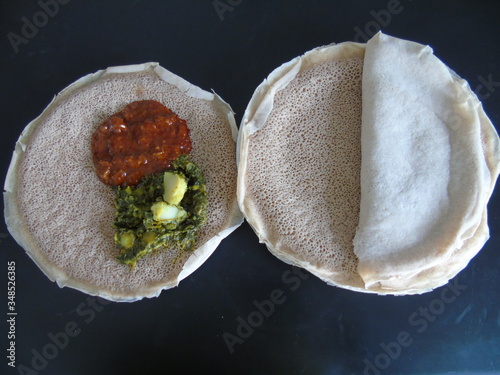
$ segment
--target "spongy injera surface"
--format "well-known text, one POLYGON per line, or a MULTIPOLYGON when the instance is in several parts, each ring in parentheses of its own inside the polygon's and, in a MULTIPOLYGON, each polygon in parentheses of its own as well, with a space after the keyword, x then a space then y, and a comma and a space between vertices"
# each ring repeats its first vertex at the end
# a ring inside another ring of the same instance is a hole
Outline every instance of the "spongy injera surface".
POLYGON ((322 269, 322 273, 330 274, 328 278, 362 288, 362 284, 356 270, 357 260, 353 252, 352 242, 359 219, 360 189, 359 173, 361 160, 361 81, 363 61, 361 57, 337 60, 316 65, 303 71, 274 97, 273 110, 262 128, 250 136, 247 158, 247 180, 246 193, 252 208, 258 211, 262 221, 266 224, 266 239, 276 251, 286 253, 301 261, 322 269))
POLYGON ((140 260, 134 270, 117 262, 115 258, 119 253, 113 242, 114 196, 112 189, 99 181, 95 173, 91 157, 90 139, 94 130, 102 121, 134 100, 152 99, 161 102, 187 121, 193 143, 192 158, 200 167, 206 177, 209 200, 208 222, 200 233, 199 246, 224 229, 235 201, 236 170, 235 145, 225 115, 215 110, 210 102, 190 97, 150 72, 126 74, 113 74, 81 88, 65 99, 63 106, 58 106, 47 112, 31 138, 18 172, 21 186, 18 195, 22 211, 29 230, 40 247, 44 264, 59 269, 72 279, 94 286, 97 291, 120 295, 134 294, 143 289, 174 280, 190 254, 174 250, 158 252, 140 260))

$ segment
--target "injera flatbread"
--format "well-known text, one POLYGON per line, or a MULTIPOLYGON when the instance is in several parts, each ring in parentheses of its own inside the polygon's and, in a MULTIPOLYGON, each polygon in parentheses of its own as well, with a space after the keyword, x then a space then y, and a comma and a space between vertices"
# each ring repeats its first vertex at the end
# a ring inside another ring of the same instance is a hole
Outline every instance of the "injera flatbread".
POLYGON ((476 97, 464 81, 433 56, 431 48, 380 34, 366 44, 346 43, 317 48, 276 69, 256 90, 243 117, 238 140, 238 200, 242 211, 260 239, 274 255, 287 262, 304 268, 332 285, 365 292, 396 295, 422 293, 444 284, 459 272, 481 248, 488 237, 486 204, 498 175, 499 155, 498 136, 476 97), (417 246, 417 252, 409 254, 404 239, 428 243, 426 247, 417 246), (414 195, 413 205, 420 203, 419 212, 407 208, 404 194, 414 195), (387 245, 397 240, 402 240, 395 247, 401 256, 390 258, 387 245), (415 77, 404 72, 416 67, 428 77, 415 77), (424 129, 428 119, 440 124, 439 128, 424 129), (414 178, 420 185, 404 185, 407 177, 414 178), (423 126, 419 132, 410 125, 418 119, 423 126), (401 223, 403 216, 420 214, 408 220, 414 223, 401 223), (427 157, 425 150, 440 153, 438 158, 427 157), (454 223, 447 223, 449 210, 453 210, 454 223), (372 221, 379 223, 385 232, 371 225, 372 221), (389 47, 383 49, 379 39, 386 41, 389 47), (400 161, 399 170, 393 169, 393 163, 400 161), (451 201, 443 201, 449 189, 451 201), (399 225, 406 225, 406 232, 399 231, 399 225), (408 138, 408 130, 418 134, 408 138), (440 233, 432 232, 441 225, 440 233), (399 203, 397 193, 403 194, 399 203), (356 247, 352 244, 356 234, 356 247))
POLYGON ((363 281, 356 272, 357 261, 352 248, 352 241, 358 221, 360 193, 359 173, 361 162, 361 80, 365 45, 353 43, 344 43, 313 50, 276 69, 257 89, 244 114, 238 139, 238 200, 242 211, 260 239, 273 254, 284 261, 304 268, 330 283, 352 289, 364 290, 363 281))
POLYGON ((362 148, 360 222, 354 241, 354 250, 359 259, 358 270, 368 289, 378 283, 378 287, 397 289, 422 272, 422 282, 430 287, 439 282, 423 271, 439 265, 445 268, 451 255, 463 247, 466 240, 474 237, 481 222, 498 173, 498 147, 485 149, 483 143, 484 129, 493 128, 482 111, 480 102, 465 82, 448 69, 432 52, 431 47, 391 37, 379 33, 367 43, 363 75, 362 148), (497 158, 490 169, 487 163, 488 153, 497 158))
POLYGON ((240 225, 243 219, 236 202, 236 180, 237 174, 235 154, 237 131, 232 110, 220 97, 194 86, 155 63, 114 67, 84 77, 68 87, 57 96, 40 116, 28 125, 17 142, 5 185, 5 216, 10 233, 48 277, 62 287, 68 286, 90 294, 117 301, 132 301, 147 297, 158 296, 161 290, 175 286, 204 262, 224 238, 240 225), (153 253, 141 259, 133 270, 117 262, 118 250, 113 242, 114 196, 113 190, 99 181, 92 162, 90 141, 93 131, 109 116, 119 111, 130 102, 145 99, 158 100, 187 121, 193 143, 192 158, 200 167, 207 181, 208 201, 208 220, 199 233, 199 246, 193 253, 170 249, 153 253))

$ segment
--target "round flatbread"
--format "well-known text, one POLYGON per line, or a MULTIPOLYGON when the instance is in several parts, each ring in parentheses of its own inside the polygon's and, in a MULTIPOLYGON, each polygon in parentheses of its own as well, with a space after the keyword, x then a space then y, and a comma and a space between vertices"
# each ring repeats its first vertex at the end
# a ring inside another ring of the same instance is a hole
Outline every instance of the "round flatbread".
POLYGON ((302 267, 331 284, 358 291, 385 294, 412 294, 425 292, 444 284, 459 272, 481 248, 488 237, 486 206, 499 172, 499 137, 476 96, 465 82, 433 55, 430 47, 392 37, 379 33, 366 44, 348 42, 314 49, 275 70, 256 90, 243 117, 238 140, 238 202, 247 220, 272 253, 286 262, 302 267))
POLYGON ((204 91, 163 68, 157 62, 138 65, 114 67, 83 77, 59 93, 41 115, 27 126, 17 142, 5 184, 5 216, 10 233, 47 276, 61 287, 67 286, 114 301, 133 301, 146 297, 158 296, 161 290, 173 287, 199 267, 213 252, 221 241, 242 223, 243 219, 236 200, 236 185, 237 173, 235 153, 237 129, 231 107, 215 94, 204 91), (138 100, 156 100, 168 107, 187 122, 193 144, 191 156, 205 175, 208 194, 208 220, 199 232, 198 248, 193 252, 180 251, 173 249, 158 251, 141 259, 134 269, 118 263, 116 258, 119 253, 113 241, 114 231, 113 222, 115 213, 113 189, 99 181, 93 165, 90 143, 93 132, 106 118, 122 109, 129 103, 138 100))

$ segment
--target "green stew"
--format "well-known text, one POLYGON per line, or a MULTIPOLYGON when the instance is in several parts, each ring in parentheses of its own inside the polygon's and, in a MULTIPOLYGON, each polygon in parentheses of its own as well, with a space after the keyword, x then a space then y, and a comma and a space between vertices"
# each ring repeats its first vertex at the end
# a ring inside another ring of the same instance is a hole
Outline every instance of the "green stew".
POLYGON ((120 251, 118 258, 119 262, 134 267, 138 259, 158 249, 165 248, 193 251, 198 240, 197 229, 206 222, 207 210, 207 197, 205 180, 198 166, 190 160, 189 155, 181 155, 172 162, 172 167, 169 171, 147 176, 136 186, 115 187, 115 195, 116 214, 114 225, 116 229, 115 242, 120 251))

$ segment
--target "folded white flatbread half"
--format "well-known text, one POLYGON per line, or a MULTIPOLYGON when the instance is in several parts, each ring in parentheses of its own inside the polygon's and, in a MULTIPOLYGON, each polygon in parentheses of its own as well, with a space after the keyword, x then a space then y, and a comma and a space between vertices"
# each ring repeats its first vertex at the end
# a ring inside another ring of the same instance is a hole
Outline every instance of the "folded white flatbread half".
POLYGON ((237 130, 232 109, 218 96, 194 86, 155 63, 115 67, 83 77, 59 93, 41 115, 26 127, 17 143, 5 184, 5 216, 9 231, 46 275, 60 286, 67 286, 115 301, 130 301, 156 296, 163 290, 174 286, 195 270, 210 256, 221 241, 242 223, 243 218, 236 202, 236 184, 237 172, 235 155, 237 130), (202 171, 206 179, 208 195, 208 222, 200 229, 198 247, 193 253, 171 249, 156 252, 141 259, 133 270, 117 261, 118 251, 113 240, 114 232, 113 223, 115 212, 113 190, 98 179, 92 160, 91 147, 91 134, 106 118, 121 110, 130 102, 147 99, 159 101, 187 121, 193 145, 191 155, 202 171))
POLYGON ((458 273, 482 247, 489 236, 486 207, 499 172, 499 141, 497 133, 469 85, 436 57, 430 47, 379 33, 365 44, 347 42, 315 49, 277 68, 256 90, 242 120, 238 143, 238 202, 247 220, 272 253, 284 261, 302 267, 331 284, 353 290, 383 294, 408 294, 423 293, 444 284, 458 273))

